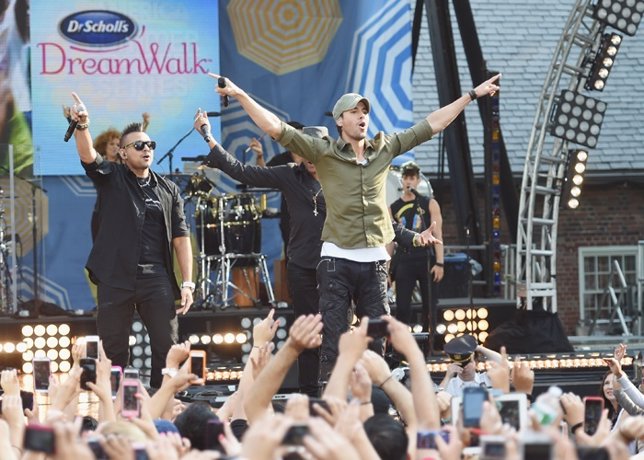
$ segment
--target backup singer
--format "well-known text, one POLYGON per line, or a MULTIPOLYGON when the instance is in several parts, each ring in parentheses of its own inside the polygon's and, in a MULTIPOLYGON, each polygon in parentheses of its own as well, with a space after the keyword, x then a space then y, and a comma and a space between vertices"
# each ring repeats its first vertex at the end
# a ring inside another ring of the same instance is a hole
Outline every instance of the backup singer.
POLYGON ((90 121, 88 111, 76 94, 72 93, 75 103, 70 114, 78 124, 74 133, 78 153, 83 167, 96 186, 98 206, 98 231, 86 265, 91 278, 98 288, 97 329, 107 355, 114 365, 125 367, 128 363, 129 337, 134 309, 138 311, 150 336, 152 352, 152 364, 151 387, 158 388, 162 381, 162 370, 168 350, 177 339, 177 312, 185 314, 191 307, 195 285, 192 281, 192 251, 179 190, 176 185, 150 170, 153 161, 155 144, 138 124, 130 124, 123 132, 120 141, 120 154, 123 164, 106 161, 94 149, 89 129, 90 121), (184 280, 179 290, 172 268, 172 252, 173 248, 184 280), (181 308, 175 311, 175 299, 181 299, 181 308))
MULTIPOLYGON (((356 93, 344 94, 333 107, 333 115, 340 137, 337 141, 330 138, 316 139, 301 133, 282 122, 277 116, 257 103, 243 90, 226 78, 223 87, 215 84, 215 90, 221 96, 234 97, 258 126, 283 146, 315 164, 323 188, 326 192, 327 214, 322 234, 322 258, 318 268, 318 283, 320 287, 320 308, 324 324, 320 363, 320 371, 323 379, 333 367, 337 356, 339 335, 348 328, 346 318, 353 299, 356 303, 357 316, 379 317, 388 312, 386 262, 389 258, 385 247, 393 238, 386 201, 386 179, 391 161, 397 156, 430 139, 434 134, 442 131, 457 117, 472 100, 495 92, 499 88, 495 83, 500 74, 484 82, 452 103, 429 114, 425 119, 406 130, 392 134, 378 133, 374 139, 367 139, 370 108, 369 100, 356 93)), ((373 348, 379 348, 379 342, 375 341, 373 348)), ((218 79, 220 75, 210 74, 213 78, 218 79)))

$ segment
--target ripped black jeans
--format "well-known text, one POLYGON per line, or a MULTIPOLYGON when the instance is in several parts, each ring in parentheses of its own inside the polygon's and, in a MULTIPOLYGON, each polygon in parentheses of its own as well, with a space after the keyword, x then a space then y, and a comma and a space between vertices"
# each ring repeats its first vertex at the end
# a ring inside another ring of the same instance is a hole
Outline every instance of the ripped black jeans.
MULTIPOLYGON (((358 318, 365 316, 377 318, 390 312, 387 297, 387 276, 386 261, 364 262, 357 262, 345 259, 330 257, 322 257, 317 269, 317 277, 320 299, 320 310, 323 322, 323 337, 320 353, 320 381, 326 381, 335 364, 338 353, 338 344, 340 335, 348 330, 352 315, 351 305, 354 300, 356 307, 356 314, 358 318)), ((370 348, 382 355, 384 351, 383 339, 371 341, 370 348)))

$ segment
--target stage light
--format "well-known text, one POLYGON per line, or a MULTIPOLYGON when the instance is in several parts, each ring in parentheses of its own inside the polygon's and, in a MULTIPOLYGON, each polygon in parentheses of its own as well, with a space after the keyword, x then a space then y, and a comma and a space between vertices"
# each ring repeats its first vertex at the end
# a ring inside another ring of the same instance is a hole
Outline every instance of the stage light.
POLYGON ((563 90, 559 96, 557 103, 553 108, 554 115, 550 121, 550 134, 571 142, 593 148, 597 145, 598 140, 607 106, 605 102, 568 90, 563 90))
POLYGON ((34 334, 37 336, 43 336, 46 332, 46 328, 42 325, 38 325, 34 327, 34 334))
POLYGON ((453 321, 454 319, 454 312, 451 310, 444 310, 443 312, 443 316, 444 320, 449 321, 453 321))
POLYGON ((16 351, 15 347, 16 348, 14 343, 8 342, 6 343, 5 343, 3 348, 5 353, 12 353, 16 351))
POLYGON ((40 359, 45 358, 46 358, 46 353, 44 350, 40 349, 34 352, 34 358, 40 359))
POLYGON ((59 368, 60 372, 67 373, 71 369, 71 365, 69 361, 61 361, 59 368))
POLYGON ((22 327, 21 331, 23 336, 26 337, 33 335, 34 331, 33 327, 29 325, 26 325, 22 327))
POLYGON ((613 66, 615 57, 619 49, 622 39, 620 35, 613 33, 608 33, 603 35, 595 57, 592 62, 590 68, 584 87, 586 89, 592 91, 592 90, 603 91, 613 66))
POLYGON ((57 334, 58 330, 57 326, 54 324, 50 324, 46 326, 46 333, 51 336, 57 334))
POLYGON ((588 159, 588 152, 584 150, 569 150, 567 160, 566 171, 561 194, 561 202, 566 204, 567 208, 574 209, 579 208, 582 191, 581 185, 584 183, 584 175, 587 169, 586 162, 588 159))
POLYGON ((445 334, 445 333, 447 329, 446 325, 442 323, 438 323, 436 327, 436 333, 441 335, 445 334))
POLYGON ((202 335, 200 339, 200 340, 203 345, 207 345, 211 343, 212 340, 210 335, 202 335))
POLYGON ((19 342, 21 343, 16 344, 16 351, 20 353, 24 353, 27 349, 27 345, 23 342, 19 342))
POLYGON ((422 325, 418 324, 415 324, 412 329, 412 332, 415 333, 420 333, 424 330, 423 329, 422 325))
POLYGON ((199 344, 200 341, 199 336, 195 335, 197 334, 193 334, 189 336, 188 341, 193 345, 199 344))
POLYGON ((51 337, 51 336, 46 339, 46 341, 47 347, 51 349, 56 348, 58 345, 58 341, 56 337, 51 337))
POLYGON ((22 357, 23 361, 27 362, 28 361, 32 361, 34 357, 34 352, 30 350, 28 350, 22 353, 22 357))
POLYGON ((39 349, 43 349, 45 347, 46 343, 46 339, 45 339, 42 337, 37 337, 34 341, 34 346, 39 349))
POLYGON ((447 325, 447 330, 449 334, 456 334, 458 331, 458 325, 455 323, 451 323, 447 325))
POLYGON ((639 24, 644 13, 644 0, 599 0, 595 6, 594 13, 594 17, 600 21, 630 36, 635 36, 639 24))
POLYGON ((246 334, 241 332, 236 335, 236 342, 239 344, 243 344, 247 342, 248 338, 246 334))
POLYGON ((27 374, 31 374, 33 371, 33 366, 31 362, 24 362, 22 366, 22 369, 23 373, 27 374))
POLYGON ((231 333, 226 333, 224 336, 224 342, 227 344, 231 344, 235 342, 235 335, 231 333))
POLYGON ((134 346, 136 343, 136 337, 130 334, 128 343, 130 347, 134 346))
POLYGON ((70 327, 68 324, 62 323, 64 324, 59 325, 58 330, 59 334, 63 336, 65 336, 69 335, 70 331, 70 327))
POLYGON ((68 348, 71 344, 69 337, 65 336, 61 336, 58 342, 60 347, 63 348, 68 348))
POLYGON ((454 316, 456 320, 461 321, 465 319, 465 311, 461 309, 459 309, 454 312, 454 316))
POLYGON ((59 358, 62 360, 67 360, 71 357, 71 353, 68 349, 64 348, 60 350, 59 354, 59 358))
POLYGON ((52 361, 54 361, 59 358, 58 357, 59 355, 57 350, 52 348, 50 348, 46 353, 48 358, 52 361))
POLYGON ((224 342, 224 338, 222 334, 221 334, 218 333, 213 335, 213 343, 218 345, 223 343, 224 342))

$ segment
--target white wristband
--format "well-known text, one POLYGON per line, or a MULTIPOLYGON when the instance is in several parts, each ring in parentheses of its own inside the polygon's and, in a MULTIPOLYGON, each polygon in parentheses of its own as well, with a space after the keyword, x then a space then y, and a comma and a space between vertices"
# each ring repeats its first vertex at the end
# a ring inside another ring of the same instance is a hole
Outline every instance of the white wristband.
POLYGON ((192 289, 190 290, 193 291, 194 291, 196 287, 196 285, 194 282, 190 281, 183 281, 181 285, 181 289, 186 288, 192 289))

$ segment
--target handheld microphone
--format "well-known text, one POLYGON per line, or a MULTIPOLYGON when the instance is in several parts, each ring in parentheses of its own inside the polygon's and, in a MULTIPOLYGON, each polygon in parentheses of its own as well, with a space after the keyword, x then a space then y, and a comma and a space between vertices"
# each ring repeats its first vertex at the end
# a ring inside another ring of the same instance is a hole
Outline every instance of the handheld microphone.
POLYGON ((199 129, 203 137, 206 142, 210 142, 211 138, 211 133, 210 126, 205 123, 201 125, 200 129, 199 129))
POLYGON ((413 194, 414 194, 415 197, 419 197, 420 195, 416 190, 415 188, 411 187, 409 187, 409 191, 413 194))
POLYGON ((209 117, 216 117, 221 116, 221 112, 211 111, 205 113, 209 117))
MULTIPOLYGON (((223 95, 222 97, 221 95, 221 103, 222 107, 228 107, 229 103, 229 100, 227 95, 223 95)), ((226 86, 226 82, 224 77, 219 77, 218 80, 218 87, 221 88, 225 88, 226 86)))
POLYGON ((68 142, 77 126, 78 122, 74 120, 72 120, 69 124, 69 125, 64 136, 64 142, 68 142))

